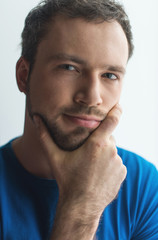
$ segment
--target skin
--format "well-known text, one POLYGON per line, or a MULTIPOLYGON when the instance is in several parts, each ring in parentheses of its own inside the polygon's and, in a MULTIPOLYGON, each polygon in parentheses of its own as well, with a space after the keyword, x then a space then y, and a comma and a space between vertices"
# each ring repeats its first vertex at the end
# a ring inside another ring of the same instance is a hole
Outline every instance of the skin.
POLYGON ((121 109, 118 103, 120 98, 125 70, 128 59, 128 45, 126 37, 120 25, 116 22, 109 23, 105 22, 99 24, 93 23, 89 23, 81 19, 68 19, 64 17, 57 16, 55 20, 50 26, 49 32, 39 45, 34 66, 31 74, 29 77, 29 64, 23 57, 19 59, 16 69, 17 75, 17 82, 20 90, 26 94, 27 100, 24 135, 13 142, 13 148, 21 164, 30 172, 35 175, 51 179, 55 178, 59 187, 59 199, 55 221, 50 239, 55 240, 77 239, 88 240, 93 238, 101 215, 105 207, 115 198, 126 175, 126 169, 117 153, 115 143, 112 137, 112 133, 118 124, 121 113, 121 109))

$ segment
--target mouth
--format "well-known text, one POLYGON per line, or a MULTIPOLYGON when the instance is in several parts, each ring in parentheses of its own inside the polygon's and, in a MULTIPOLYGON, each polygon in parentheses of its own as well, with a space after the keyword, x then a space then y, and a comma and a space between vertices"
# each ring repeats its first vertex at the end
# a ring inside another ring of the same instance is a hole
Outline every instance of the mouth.
POLYGON ((73 116, 64 114, 64 116, 70 123, 78 126, 92 129, 97 128, 100 124, 102 120, 97 118, 98 117, 92 116, 73 116))

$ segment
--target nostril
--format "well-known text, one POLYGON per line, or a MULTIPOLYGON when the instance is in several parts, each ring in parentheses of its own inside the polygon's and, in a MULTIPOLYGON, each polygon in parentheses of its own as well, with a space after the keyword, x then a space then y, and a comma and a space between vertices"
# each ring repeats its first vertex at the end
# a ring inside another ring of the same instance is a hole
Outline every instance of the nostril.
POLYGON ((90 95, 77 95, 79 96, 75 96, 74 101, 76 103, 77 103, 88 106, 90 107, 95 106, 95 107, 101 105, 102 103, 103 102, 101 97, 100 96, 90 95))
POLYGON ((100 84, 100 80, 98 77, 98 75, 94 74, 91 73, 90 75, 86 75, 84 78, 80 79, 80 83, 76 92, 75 97, 74 95, 74 100, 75 102, 89 106, 97 106, 102 104, 103 102, 102 96, 102 92, 103 92, 100 84))

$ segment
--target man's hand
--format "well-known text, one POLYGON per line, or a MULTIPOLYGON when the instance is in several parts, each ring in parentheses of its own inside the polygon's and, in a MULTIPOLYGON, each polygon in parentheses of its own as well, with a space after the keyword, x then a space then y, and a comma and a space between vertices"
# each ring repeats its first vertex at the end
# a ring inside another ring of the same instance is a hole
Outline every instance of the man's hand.
MULTIPOLYGON (((44 125, 40 119, 36 115, 34 119, 36 123, 41 143, 46 155, 46 157, 52 167, 53 173, 59 188, 59 200, 56 219, 60 219, 60 220, 55 220, 60 224, 61 218, 68 217, 63 215, 63 211, 72 212, 69 216, 71 220, 75 223, 82 226, 93 226, 95 230, 92 230, 92 235, 87 236, 84 238, 79 238, 79 234, 75 239, 92 239, 91 236, 94 236, 98 221, 105 207, 115 198, 126 175, 126 168, 123 164, 121 159, 118 155, 114 140, 113 141, 112 133, 118 124, 121 114, 121 110, 119 105, 116 105, 108 114, 105 119, 82 146, 76 150, 71 152, 67 152, 60 150, 52 140, 44 125)), ((58 235, 58 239, 61 239, 58 235)), ((67 237, 62 239, 68 239, 67 237)), ((54 236, 53 240, 56 239, 54 236)))

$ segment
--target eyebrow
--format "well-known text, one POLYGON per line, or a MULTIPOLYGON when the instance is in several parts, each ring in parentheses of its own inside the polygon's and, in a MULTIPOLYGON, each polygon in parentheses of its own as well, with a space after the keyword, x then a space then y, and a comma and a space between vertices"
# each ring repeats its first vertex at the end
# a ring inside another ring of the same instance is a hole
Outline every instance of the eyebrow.
POLYGON ((52 55, 49 59, 49 61, 62 60, 67 60, 80 64, 86 65, 86 62, 83 60, 75 56, 66 54, 64 53, 58 53, 60 54, 52 55))
MULTIPOLYGON (((87 62, 82 59, 81 59, 76 56, 71 55, 63 53, 61 53, 54 55, 50 56, 49 60, 48 61, 62 60, 66 60, 77 63, 77 64, 86 65, 87 65, 87 62)), ((114 72, 118 72, 122 74, 125 74, 126 72, 125 68, 121 66, 117 65, 104 65, 102 66, 101 67, 101 68, 105 68, 106 70, 114 72)))
POLYGON ((115 65, 113 66, 108 65, 104 67, 109 71, 116 72, 122 73, 120 74, 125 74, 126 73, 126 69, 124 67, 115 65))

